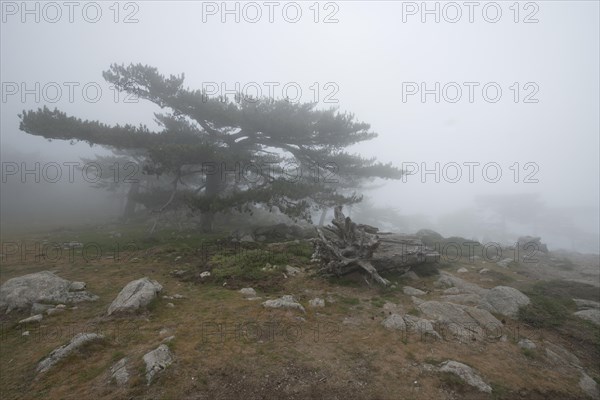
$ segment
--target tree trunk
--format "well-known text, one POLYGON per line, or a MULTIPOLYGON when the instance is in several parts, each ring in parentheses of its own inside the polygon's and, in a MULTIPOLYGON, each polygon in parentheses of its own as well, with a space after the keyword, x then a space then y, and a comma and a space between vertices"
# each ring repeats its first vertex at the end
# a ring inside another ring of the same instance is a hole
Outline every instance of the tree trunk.
MULTIPOLYGON (((221 173, 220 166, 215 163, 215 170, 206 174, 206 181, 205 196, 209 199, 211 203, 216 200, 221 190, 222 185, 221 184, 221 173)), ((201 231, 205 233, 212 233, 214 226, 214 211, 208 209, 201 212, 200 227, 201 231)))
POLYGON ((324 208, 322 211, 319 222, 318 226, 323 226, 325 221, 325 220, 328 210, 327 208, 324 208))
POLYGON ((139 181, 136 181, 131 184, 127 195, 126 204, 121 218, 125 221, 129 220, 134 215, 136 203, 135 198, 139 192, 139 185, 140 187, 139 181))

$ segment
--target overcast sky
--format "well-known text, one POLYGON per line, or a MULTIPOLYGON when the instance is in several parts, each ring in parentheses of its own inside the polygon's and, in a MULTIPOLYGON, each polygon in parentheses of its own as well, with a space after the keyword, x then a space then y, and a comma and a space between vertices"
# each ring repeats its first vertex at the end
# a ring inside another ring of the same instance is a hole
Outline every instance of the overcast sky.
POLYGON ((599 3, 595 1, 552 1, 522 2, 515 8, 512 2, 480 2, 472 10, 461 3, 427 2, 428 10, 439 9, 439 15, 423 13, 421 2, 314 2, 226 3, 231 13, 224 13, 222 2, 119 2, 118 12, 112 3, 77 3, 70 19, 69 8, 58 1, 58 8, 35 2, 26 3, 33 13, 25 13, 21 2, 2 2, 1 48, 2 86, 1 137, 3 159, 8 149, 40 153, 59 162, 102 153, 102 149, 45 140, 18 131, 18 112, 47 105, 79 117, 111 123, 152 124, 152 112, 158 108, 144 102, 126 103, 123 94, 117 101, 101 74, 112 63, 142 63, 157 67, 164 74, 186 73, 185 85, 194 88, 220 86, 233 90, 237 83, 255 95, 257 83, 264 95, 270 95, 268 82, 275 82, 274 95, 281 98, 286 84, 290 98, 301 88, 300 102, 318 100, 320 107, 336 106, 355 114, 358 119, 369 123, 380 136, 351 150, 400 166, 435 169, 435 162, 440 162, 440 183, 433 174, 408 176, 405 182, 393 181, 373 194, 378 204, 395 206, 404 212, 436 216, 470 206, 477 195, 523 193, 539 193, 546 205, 590 213, 582 228, 597 235, 599 192, 599 3), (30 93, 22 100, 22 82, 30 89, 40 82, 40 100, 30 93), (71 103, 66 82, 77 82, 71 103), (468 177, 470 161, 481 163, 473 166, 473 184, 468 177), (97 85, 103 90, 99 100, 92 103, 97 85), (462 177, 455 184, 456 165, 461 166, 462 177), (502 176, 498 182, 487 182, 494 179, 498 165, 502 176), (87 101, 81 88, 89 83, 87 101), (421 88, 430 90, 422 102, 421 88), (435 103, 437 81, 440 101, 435 103), (458 87, 463 95, 455 103, 458 87), (63 87, 58 97, 53 88, 63 87), (483 175, 483 165, 492 164, 483 175))

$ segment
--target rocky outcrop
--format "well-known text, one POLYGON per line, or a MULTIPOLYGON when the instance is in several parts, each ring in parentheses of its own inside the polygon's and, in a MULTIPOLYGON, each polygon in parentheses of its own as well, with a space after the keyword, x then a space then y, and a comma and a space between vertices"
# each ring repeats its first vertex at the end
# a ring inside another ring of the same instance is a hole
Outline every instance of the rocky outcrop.
POLYGON ((467 340, 472 337, 487 338, 496 337, 502 329, 502 323, 487 311, 469 306, 436 301, 424 301, 416 307, 428 318, 437 322, 460 340, 467 340))
POLYGON ((530 299, 520 291, 514 288, 505 286, 497 286, 486 292, 480 304, 481 307, 491 312, 494 312, 506 316, 515 317, 517 314, 520 307, 530 304, 530 299))
POLYGON ((403 318, 400 315, 396 314, 392 314, 384 320, 382 321, 382 325, 386 328, 392 330, 402 330, 402 331, 406 330, 406 325, 403 318))
POLYGON ((75 351, 85 345, 92 342, 103 340, 104 336, 99 334, 91 333, 79 333, 73 337, 69 343, 58 348, 52 351, 49 356, 40 362, 37 367, 37 373, 43 373, 49 370, 53 366, 63 359, 67 357, 75 351))
POLYGON ((118 384, 116 385, 122 386, 127 384, 129 380, 129 374, 127 366, 128 359, 125 357, 120 360, 111 367, 110 371, 111 375, 111 379, 112 379, 118 384))
POLYGON ((146 370, 146 377, 147 385, 151 384, 157 374, 172 364, 174 360, 174 357, 169 348, 166 344, 161 344, 159 347, 143 356, 143 361, 145 362, 146 370))
POLYGON ((446 372, 454 374, 463 380, 467 384, 476 388, 482 392, 489 393, 493 392, 491 386, 484 382, 483 380, 477 372, 467 365, 456 361, 447 361, 442 363, 440 369, 441 372, 446 372))
POLYGON ((573 314, 577 316, 578 317, 586 320, 596 325, 600 326, 600 310, 596 309, 588 309, 584 310, 578 311, 573 314))
POLYGON ((146 277, 130 282, 124 287, 109 307, 107 313, 108 315, 133 313, 144 309, 152 300, 156 298, 157 294, 162 290, 162 286, 157 282, 146 277))
POLYGON ((96 301, 98 297, 84 290, 86 285, 82 282, 72 282, 62 278, 49 271, 43 271, 41 272, 29 274, 7 280, 0 288, 0 311, 5 311, 7 313, 15 309, 19 309, 24 310, 31 309, 34 303, 40 304, 45 303, 55 304, 64 303, 75 303, 85 301, 96 301))

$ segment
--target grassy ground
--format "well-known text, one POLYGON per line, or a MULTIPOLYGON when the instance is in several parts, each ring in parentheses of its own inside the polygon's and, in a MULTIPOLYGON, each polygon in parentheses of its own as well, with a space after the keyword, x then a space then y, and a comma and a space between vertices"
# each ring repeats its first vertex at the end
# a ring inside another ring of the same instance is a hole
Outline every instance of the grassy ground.
POLYGON ((597 328, 571 317, 573 305, 566 300, 575 291, 578 297, 593 297, 589 288, 537 283, 514 270, 464 260, 440 266, 452 273, 462 266, 470 270, 460 276, 486 288, 502 284, 518 287, 532 296, 533 308, 524 311, 520 320, 505 319, 506 341, 486 340, 464 344, 453 341, 432 341, 385 330, 380 323, 390 312, 383 306, 390 301, 405 313, 418 314, 409 296, 401 294, 404 283, 430 292, 423 299, 436 298, 434 271, 424 271, 420 281, 404 281, 394 274, 386 276, 398 285, 388 290, 367 285, 359 275, 331 281, 311 275, 310 243, 230 245, 222 235, 200 236, 190 233, 163 231, 154 239, 145 238, 139 230, 120 231, 120 238, 97 232, 57 231, 13 240, 96 243, 105 251, 101 257, 67 256, 36 260, 17 254, 6 255, 0 270, 0 282, 31 272, 50 270, 69 280, 86 281, 88 290, 101 297, 98 302, 84 303, 59 315, 45 317, 42 323, 22 329, 15 323, 26 315, 13 313, 0 316, 0 385, 3 399, 236 399, 307 399, 312 398, 345 399, 569 399, 586 398, 578 387, 579 373, 575 370, 559 370, 546 362, 540 350, 524 352, 515 344, 521 336, 540 342, 548 340, 571 350, 595 379, 599 379, 600 341, 597 328), (129 318, 106 317, 106 308, 127 282, 145 276, 158 280, 164 287, 163 295, 182 294, 184 299, 158 299, 145 314, 129 318), (79 332, 102 332, 107 340, 87 347, 40 377, 35 374, 36 363, 79 332), (164 336, 176 335, 170 346, 177 359, 150 387, 146 386, 142 356, 159 345, 164 336), (428 367, 452 359, 474 366, 495 390, 486 396, 450 375, 441 374, 428 367), (124 355, 130 358, 130 385, 121 389, 110 382, 108 369, 124 355), (264 309, 260 302, 291 293, 307 308, 307 312, 264 309), (246 300, 236 289, 249 286, 255 288, 262 300, 246 300), (328 305, 321 309, 308 308, 308 299, 323 297, 328 305), (305 270, 301 275, 284 277, 285 264, 305 270), (554 324, 534 323, 558 316, 554 324), (199 278, 202 271, 211 271, 211 278, 199 278), (484 266, 492 271, 486 275, 476 272, 484 266), (135 243, 137 247, 126 248, 122 243, 135 243), (31 331, 28 337, 20 336, 24 329, 31 331), (121 250, 115 258, 116 243, 121 250), (182 271, 177 277, 172 271, 182 271))

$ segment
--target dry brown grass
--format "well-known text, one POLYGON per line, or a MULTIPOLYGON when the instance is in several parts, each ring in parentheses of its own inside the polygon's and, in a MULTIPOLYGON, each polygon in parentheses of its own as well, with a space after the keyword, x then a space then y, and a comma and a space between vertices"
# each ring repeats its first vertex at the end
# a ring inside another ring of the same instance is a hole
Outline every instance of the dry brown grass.
MULTIPOLYGON (((526 358, 510 335, 507 341, 480 341, 463 344, 453 341, 424 342, 417 336, 406 336, 385 330, 381 325, 385 314, 380 306, 383 301, 392 301, 409 311, 413 306, 409 298, 398 291, 382 291, 378 288, 339 286, 318 278, 303 276, 286 279, 280 293, 271 294, 270 298, 292 293, 306 306, 309 299, 317 296, 336 300, 322 309, 307 309, 307 313, 264 309, 258 301, 250 301, 227 287, 178 281, 169 274, 177 265, 163 260, 155 262, 151 251, 145 260, 116 263, 108 259, 88 264, 61 262, 50 265, 9 262, 2 264, 0 282, 28 273, 48 269, 67 279, 85 281, 90 291, 100 296, 99 302, 77 304, 77 309, 44 319, 38 327, 42 333, 23 338, 15 324, 24 314, 2 316, 0 379, 3 399, 236 399, 302 399, 317 398, 340 399, 369 399, 540 398, 555 399, 584 398, 577 385, 579 375, 575 369, 556 370, 542 358, 526 358), (164 294, 182 294, 188 298, 180 300, 158 300, 148 313, 132 318, 109 318, 104 315, 108 305, 126 283, 143 276, 158 280, 164 287, 164 294), (438 372, 424 370, 423 363, 457 360, 474 367, 499 390, 487 397, 467 386, 457 387, 446 381, 438 372), (61 363, 44 375, 36 378, 35 365, 52 350, 68 341, 73 334, 91 329, 105 333, 107 342, 93 346, 61 363), (177 337, 170 345, 177 359, 149 388, 145 383, 142 356, 162 343, 159 331, 166 328, 177 337), (110 383, 108 368, 125 354, 130 360, 131 385, 122 389, 110 383), (225 336, 215 335, 217 324, 224 324, 225 336), (341 323, 345 317, 351 317, 357 325, 341 323), (166 302, 174 302, 175 308, 166 308, 166 302)), ((574 348, 578 345, 553 331, 534 331, 526 334, 574 348)), ((471 264, 464 264, 472 271, 460 276, 483 286, 495 286, 471 264)), ((436 297, 433 286, 434 276, 410 285, 428 289, 431 293, 424 298, 436 297)), ((598 360, 586 358, 580 351, 586 369, 599 378, 598 360)), ((474 266, 493 269, 518 281, 526 278, 489 264, 474 266)), ((519 322, 507 319, 506 332, 516 332, 519 322)))

